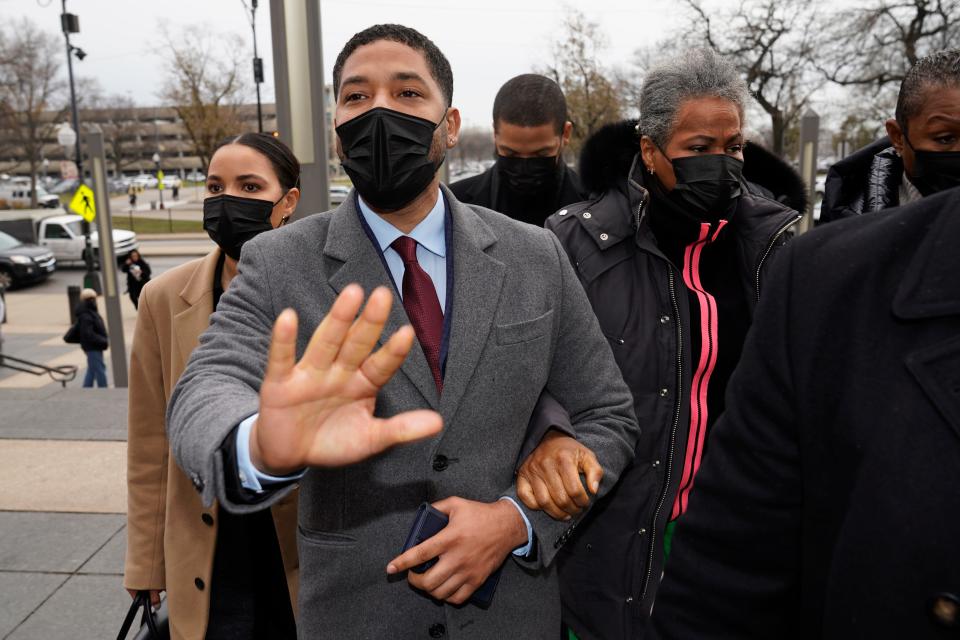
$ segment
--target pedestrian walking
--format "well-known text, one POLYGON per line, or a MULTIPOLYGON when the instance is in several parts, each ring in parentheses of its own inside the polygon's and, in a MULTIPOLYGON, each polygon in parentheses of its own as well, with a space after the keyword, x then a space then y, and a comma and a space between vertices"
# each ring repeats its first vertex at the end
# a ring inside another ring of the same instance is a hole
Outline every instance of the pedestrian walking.
POLYGON ((151 269, 148 263, 137 250, 132 250, 121 268, 127 275, 127 292, 135 308, 138 308, 139 300, 142 289, 151 278, 151 269))
POLYGON ((97 309, 96 292, 92 289, 87 288, 82 290, 80 294, 80 301, 75 310, 76 321, 64 337, 65 342, 80 345, 87 358, 87 370, 83 384, 83 388, 89 388, 94 386, 107 388, 106 367, 103 357, 103 352, 110 346, 104 322, 97 309))
POLYGON ((130 207, 130 211, 132 212, 136 209, 138 194, 136 185, 132 184, 128 188, 129 203, 130 207))

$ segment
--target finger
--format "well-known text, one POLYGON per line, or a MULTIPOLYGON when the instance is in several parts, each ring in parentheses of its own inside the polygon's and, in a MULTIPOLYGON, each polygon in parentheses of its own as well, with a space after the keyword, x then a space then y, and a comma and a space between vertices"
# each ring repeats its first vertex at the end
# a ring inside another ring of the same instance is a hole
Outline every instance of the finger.
POLYGON ((438 600, 446 600, 455 594, 467 584, 465 576, 456 572, 445 582, 429 592, 432 597, 438 600))
POLYGON ((581 468, 587 480, 587 486, 592 494, 596 495, 599 489, 604 473, 603 467, 592 452, 587 452, 581 461, 581 468))
POLYGON ((460 605, 468 601, 476 590, 474 586, 469 583, 464 583, 454 594, 443 599, 453 605, 460 605))
POLYGON ((378 389, 384 386, 398 370, 409 353, 414 343, 415 335, 414 329, 410 326, 404 326, 392 335, 383 347, 365 359, 361 366, 361 370, 365 377, 378 389))
POLYGON ((449 516, 457 505, 458 506, 462 501, 462 499, 456 496, 452 496, 430 504, 432 507, 449 516))
POLYGON ((530 483, 526 477, 522 475, 518 477, 516 484, 516 491, 518 496, 525 506, 532 510, 540 510, 541 508, 539 502, 535 496, 530 483))
POLYGON ((150 597, 151 603, 153 607, 159 607, 161 602, 160 596, 160 592, 156 590, 150 590, 150 597))
POLYGON ((387 573, 391 575, 405 571, 410 569, 439 556, 446 548, 447 541, 445 535, 444 537, 442 532, 409 549, 389 562, 387 568, 387 573))
POLYGON ((294 368, 296 361, 296 341, 298 320, 296 312, 291 309, 284 309, 277 318, 274 324, 264 381, 273 380, 279 380, 286 376, 294 368))
POLYGON ((359 285, 351 284, 344 288, 337 297, 330 309, 314 332, 308 345, 301 362, 306 366, 315 370, 324 371, 329 368, 337 356, 362 304, 364 295, 363 290, 359 285))
MULTIPOLYGON (((545 477, 545 481, 549 492, 553 501, 565 514, 572 515, 578 514, 580 510, 570 497, 563 476, 563 471, 560 463, 557 463, 545 477)), ((567 455, 561 456, 561 462, 568 459, 572 464, 572 459, 567 455)), ((577 472, 574 464, 572 472, 576 475, 577 472)))
MULTIPOLYGON (((446 562, 441 555, 437 563, 427 571, 421 574, 412 571, 408 573, 408 582, 413 586, 421 590, 432 593, 446 583, 455 573, 455 568, 452 563, 446 562)), ((456 586, 449 592, 451 593, 456 590, 456 586)))
POLYGON ((337 365, 349 371, 356 370, 371 352, 379 339, 388 318, 392 304, 392 295, 387 287, 377 287, 369 297, 362 313, 353 323, 336 358, 337 365))
POLYGON ((556 520, 566 520, 570 518, 559 506, 555 504, 545 483, 539 478, 534 478, 532 481, 533 490, 537 500, 540 505, 542 510, 556 520))
POLYGON ((373 431, 370 438, 370 456, 398 445, 404 444, 431 437, 439 433, 443 427, 443 420, 439 413, 429 410, 416 410, 402 413, 385 420, 374 420, 370 427, 373 431))
POLYGON ((572 515, 574 515, 590 505, 590 497, 580 478, 580 469, 575 461, 570 457, 565 457, 560 461, 559 470, 559 475, 565 491, 569 498, 574 511, 567 510, 572 515))

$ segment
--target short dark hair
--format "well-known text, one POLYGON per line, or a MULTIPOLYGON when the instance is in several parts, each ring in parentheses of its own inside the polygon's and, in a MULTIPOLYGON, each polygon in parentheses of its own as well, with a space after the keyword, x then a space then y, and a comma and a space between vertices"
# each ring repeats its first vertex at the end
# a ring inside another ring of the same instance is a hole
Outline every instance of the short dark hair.
POLYGON ((559 85, 553 80, 545 76, 536 74, 522 74, 511 79, 502 86, 495 97, 493 108, 493 121, 495 130, 500 121, 523 127, 531 127, 546 124, 553 124, 557 133, 562 133, 567 119, 567 106, 564 94, 559 85))
POLYGON ((283 189, 287 191, 295 187, 300 188, 301 164, 289 147, 273 135, 254 132, 248 132, 236 136, 232 136, 224 140, 219 144, 214 152, 227 145, 238 144, 246 146, 259 152, 269 160, 283 189))
POLYGON ((447 107, 451 106, 453 93, 453 74, 448 60, 436 45, 428 38, 414 29, 399 24, 377 24, 357 33, 346 43, 338 55, 333 68, 333 84, 334 96, 338 95, 344 64, 349 57, 359 47, 382 40, 396 42, 407 46, 423 54, 433 77, 442 91, 447 107))
POLYGON ((901 84, 896 108, 895 117, 902 130, 906 133, 908 120, 922 112, 928 89, 942 87, 960 87, 960 48, 936 52, 920 59, 906 74, 901 84))

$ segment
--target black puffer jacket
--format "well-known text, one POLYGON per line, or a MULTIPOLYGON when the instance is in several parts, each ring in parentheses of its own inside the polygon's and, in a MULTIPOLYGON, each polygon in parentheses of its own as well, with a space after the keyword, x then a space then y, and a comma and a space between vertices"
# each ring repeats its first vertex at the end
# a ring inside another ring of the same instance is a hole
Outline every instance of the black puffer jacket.
POLYGON ((94 351, 105 351, 109 345, 108 337, 103 320, 96 307, 96 301, 91 299, 80 302, 75 309, 77 337, 83 352, 94 351))
MULTIPOLYGON (((691 358, 690 347, 691 313, 683 278, 659 248, 646 216, 649 201, 633 123, 626 122, 603 129, 587 143, 581 158, 581 175, 591 192, 603 194, 595 199, 567 207, 548 219, 546 226, 558 236, 577 271, 631 392, 642 431, 633 462, 609 495, 596 504, 558 556, 565 621, 584 639, 638 638, 653 602, 663 567, 663 534, 679 487, 690 421, 691 358)), ((794 210, 757 192, 766 190, 802 208, 803 184, 792 168, 755 146, 745 161, 745 177, 752 183, 731 218, 740 280, 752 315, 768 262, 801 217, 794 210)))
POLYGON ((902 160, 896 153, 888 137, 884 137, 834 164, 827 174, 819 223, 824 223, 898 206, 903 170, 902 160))

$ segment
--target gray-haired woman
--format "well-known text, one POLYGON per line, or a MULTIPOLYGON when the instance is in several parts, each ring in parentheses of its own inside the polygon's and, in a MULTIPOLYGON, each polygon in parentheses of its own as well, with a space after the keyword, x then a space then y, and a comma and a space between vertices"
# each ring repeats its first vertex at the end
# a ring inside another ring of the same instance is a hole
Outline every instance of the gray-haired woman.
MULTIPOLYGON (((574 638, 640 638, 657 589, 675 523, 684 514, 712 425, 724 407, 724 389, 738 358, 769 265, 800 216, 776 198, 803 207, 803 182, 788 165, 760 148, 745 146, 744 117, 748 93, 742 78, 728 62, 709 51, 693 49, 648 72, 642 91, 640 121, 614 125, 598 132, 585 145, 580 168, 586 186, 600 197, 562 209, 546 222, 570 255, 631 391, 643 431, 632 466, 622 474, 615 488, 595 505, 558 556, 564 621, 574 638)), ((560 517, 575 514, 585 502, 574 463, 587 453, 575 440, 552 432, 523 464, 517 486, 524 503, 560 517)))

